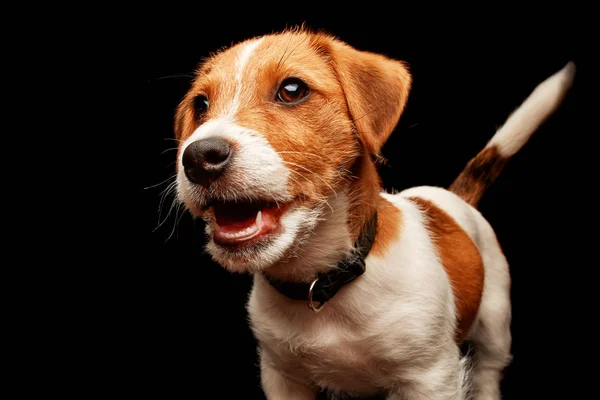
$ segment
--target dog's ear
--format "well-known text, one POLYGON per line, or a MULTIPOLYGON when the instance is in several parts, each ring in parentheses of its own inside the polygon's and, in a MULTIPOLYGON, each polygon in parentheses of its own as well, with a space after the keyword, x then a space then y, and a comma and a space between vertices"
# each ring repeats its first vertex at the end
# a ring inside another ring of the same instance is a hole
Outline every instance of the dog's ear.
POLYGON ((325 36, 321 36, 319 45, 321 52, 327 56, 335 71, 343 89, 350 115, 354 122, 361 140, 370 154, 377 155, 395 127, 406 104, 411 86, 412 79, 407 67, 403 62, 391 59, 383 55, 358 50, 338 40, 325 36))
POLYGON ((190 136, 192 132, 190 130, 194 128, 194 113, 190 105, 189 92, 182 100, 179 104, 177 108, 175 113, 174 126, 174 133, 175 139, 181 140, 190 136))

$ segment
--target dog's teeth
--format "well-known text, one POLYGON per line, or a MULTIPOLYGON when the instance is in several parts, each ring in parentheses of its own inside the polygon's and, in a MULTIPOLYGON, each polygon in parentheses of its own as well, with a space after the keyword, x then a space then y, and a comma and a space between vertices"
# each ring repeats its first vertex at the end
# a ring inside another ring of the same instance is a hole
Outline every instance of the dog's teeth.
POLYGON ((259 227, 258 227, 254 225, 237 232, 224 232, 221 234, 225 237, 232 239, 248 236, 258 231, 259 227))
POLYGON ((260 227, 262 224, 262 212, 263 211, 259 210, 256 216, 255 223, 257 227, 260 227))

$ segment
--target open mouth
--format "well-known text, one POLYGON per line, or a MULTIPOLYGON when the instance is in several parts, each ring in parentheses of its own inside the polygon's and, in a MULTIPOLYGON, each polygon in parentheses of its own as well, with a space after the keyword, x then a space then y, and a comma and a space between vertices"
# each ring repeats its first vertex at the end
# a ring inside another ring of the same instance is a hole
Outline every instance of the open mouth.
POLYGON ((213 216, 212 221, 214 230, 213 239, 216 244, 224 246, 239 246, 251 243, 278 231, 280 218, 289 208, 292 203, 283 203, 277 204, 273 202, 265 201, 257 201, 253 202, 217 202, 213 203, 211 208, 213 216))

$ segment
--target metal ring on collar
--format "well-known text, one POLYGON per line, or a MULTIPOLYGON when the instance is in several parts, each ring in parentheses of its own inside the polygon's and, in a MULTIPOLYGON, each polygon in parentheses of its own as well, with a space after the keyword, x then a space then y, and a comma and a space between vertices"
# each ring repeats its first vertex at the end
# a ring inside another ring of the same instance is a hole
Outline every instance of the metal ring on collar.
POLYGON ((318 306, 315 306, 315 305, 312 298, 313 296, 313 289, 316 283, 319 279, 320 278, 316 278, 311 284, 309 290, 307 300, 307 304, 309 309, 315 313, 317 313, 322 309, 325 304, 325 302, 321 302, 318 306))

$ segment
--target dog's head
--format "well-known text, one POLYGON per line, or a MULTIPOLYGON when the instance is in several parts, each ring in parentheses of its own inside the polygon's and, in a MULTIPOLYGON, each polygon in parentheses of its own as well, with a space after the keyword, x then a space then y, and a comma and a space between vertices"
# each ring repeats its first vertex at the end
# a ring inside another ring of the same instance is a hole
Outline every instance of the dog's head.
POLYGON ((177 163, 178 196, 194 216, 202 216, 207 222, 208 250, 216 261, 232 271, 257 271, 293 256, 301 241, 311 235, 325 212, 328 200, 341 193, 348 193, 355 180, 357 162, 377 154, 396 125, 407 100, 411 79, 404 64, 380 55, 357 50, 326 34, 292 31, 248 40, 212 56, 201 65, 192 86, 178 107, 175 122, 175 131, 179 144, 177 163))

